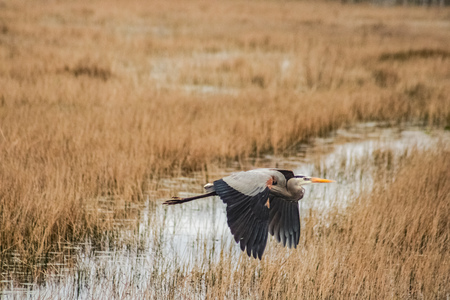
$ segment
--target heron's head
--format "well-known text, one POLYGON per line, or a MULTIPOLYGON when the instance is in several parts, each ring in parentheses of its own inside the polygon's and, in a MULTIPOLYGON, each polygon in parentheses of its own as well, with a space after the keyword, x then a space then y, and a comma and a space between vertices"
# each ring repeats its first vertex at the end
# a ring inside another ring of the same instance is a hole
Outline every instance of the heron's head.
POLYGON ((294 177, 297 185, 301 185, 302 186, 314 183, 328 183, 335 182, 332 180, 324 179, 315 177, 311 177, 303 175, 297 175, 294 177))
POLYGON ((312 177, 302 175, 298 175, 288 180, 287 185, 287 190, 290 195, 297 200, 302 198, 304 193, 304 186, 309 184, 316 183, 326 183, 335 182, 331 180, 312 177))

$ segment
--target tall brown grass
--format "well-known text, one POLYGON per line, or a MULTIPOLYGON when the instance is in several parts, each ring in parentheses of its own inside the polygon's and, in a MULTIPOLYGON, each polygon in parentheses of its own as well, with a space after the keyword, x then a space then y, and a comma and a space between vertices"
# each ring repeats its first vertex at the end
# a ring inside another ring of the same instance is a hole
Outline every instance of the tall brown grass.
MULTIPOLYGON (((335 192, 344 189, 363 192, 353 193, 336 193, 336 197, 313 197, 319 190, 308 189, 308 196, 301 201, 308 203, 307 215, 302 218, 302 233, 298 249, 283 248, 271 236, 266 252, 261 261, 250 258, 239 250, 228 230, 206 231, 193 236, 177 256, 169 248, 182 245, 179 229, 189 228, 189 222, 182 222, 173 233, 179 237, 168 243, 174 236, 161 234, 179 214, 191 214, 194 219, 205 213, 214 215, 223 212, 211 206, 212 200, 202 200, 203 204, 181 206, 170 213, 172 221, 160 217, 168 213, 167 208, 159 210, 162 215, 153 215, 145 231, 133 230, 144 235, 132 238, 126 251, 114 246, 105 258, 97 258, 88 250, 81 252, 82 257, 72 273, 62 279, 50 279, 44 287, 39 287, 33 296, 44 299, 64 291, 65 298, 132 299, 176 298, 187 299, 361 299, 446 299, 450 292, 450 253, 448 243, 450 236, 450 184, 447 179, 450 162, 448 140, 440 147, 419 150, 411 148, 367 150, 364 154, 353 156, 350 164, 345 153, 336 156, 336 166, 330 165, 324 170, 322 160, 318 160, 314 174, 325 172, 332 174, 344 173, 335 192), (360 176, 369 179, 363 184, 356 182, 360 176), (353 181, 358 188, 348 189, 348 183, 353 181), (330 204, 325 210, 319 202, 330 204)), ((206 217, 206 223, 215 217, 206 217)))
POLYGON ((448 241, 450 237, 450 184, 448 177, 450 159, 448 150, 426 151, 409 150, 399 155, 389 150, 381 150, 365 160, 376 166, 376 175, 373 181, 373 189, 367 189, 343 212, 339 211, 339 205, 330 211, 312 210, 305 219, 299 248, 290 250, 271 243, 267 252, 261 261, 250 259, 243 253, 238 260, 225 247, 218 261, 208 260, 208 255, 197 253, 201 260, 194 268, 186 270, 183 265, 169 270, 162 275, 146 279, 151 289, 143 291, 128 285, 122 293, 132 295, 141 293, 149 297, 199 297, 207 299, 368 299, 446 299, 450 292, 450 251, 448 241))
POLYGON ((98 236, 111 228, 115 215, 125 213, 122 204, 141 200, 145 191, 157 188, 157 177, 211 168, 237 159, 269 151, 280 152, 288 146, 356 121, 377 120, 401 121, 419 120, 430 126, 448 126, 450 121, 449 59, 450 35, 447 9, 389 8, 366 6, 347 6, 334 3, 235 1, 228 2, 100 1, 86 2, 39 1, 35 2, 5 1, 0 3, 0 205, 0 254, 18 250, 24 261, 91 236, 98 236), (103 196, 121 200, 107 213, 97 209, 103 196))

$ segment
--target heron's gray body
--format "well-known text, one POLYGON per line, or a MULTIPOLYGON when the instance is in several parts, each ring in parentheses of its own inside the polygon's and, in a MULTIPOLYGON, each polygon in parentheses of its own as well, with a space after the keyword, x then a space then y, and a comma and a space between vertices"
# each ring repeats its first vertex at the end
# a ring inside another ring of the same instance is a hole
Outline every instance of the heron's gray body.
POLYGON ((284 246, 294 247, 298 245, 300 234, 300 222, 298 202, 303 196, 305 190, 300 186, 297 190, 290 180, 295 178, 294 173, 283 170, 271 169, 257 169, 252 171, 234 173, 213 183, 215 191, 227 206, 227 219, 231 232, 243 251, 247 248, 247 255, 261 258, 266 246, 268 233, 274 235, 278 242, 282 242, 284 246))
POLYGON ((304 190, 301 186, 299 189, 295 189, 293 183, 295 181, 291 181, 287 184, 290 179, 295 177, 293 173, 287 170, 269 169, 256 169, 245 172, 240 172, 234 173, 229 176, 222 178, 227 184, 243 194, 250 196, 254 196, 262 192, 268 187, 267 182, 271 180, 272 182, 269 192, 270 195, 283 197, 285 200, 297 202, 304 196, 304 190))
POLYGON ((302 185, 314 182, 330 182, 332 181, 298 175, 296 177, 292 171, 277 169, 257 169, 249 171, 234 173, 228 176, 205 185, 206 194, 189 198, 169 200, 165 204, 178 204, 211 196, 218 195, 226 205, 227 217, 228 224, 236 242, 240 244, 242 251, 246 251, 248 255, 261 258, 265 249, 267 242, 268 233, 274 236, 283 246, 294 247, 298 246, 300 235, 300 220, 298 202, 303 198, 304 192, 302 185))

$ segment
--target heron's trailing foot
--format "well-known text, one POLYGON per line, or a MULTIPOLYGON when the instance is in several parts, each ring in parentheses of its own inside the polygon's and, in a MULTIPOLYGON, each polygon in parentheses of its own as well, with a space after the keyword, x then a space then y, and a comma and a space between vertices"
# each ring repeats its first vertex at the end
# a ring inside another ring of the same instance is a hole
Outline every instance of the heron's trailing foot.
POLYGON ((217 195, 216 192, 211 192, 209 193, 197 196, 186 198, 172 197, 172 199, 170 200, 165 201, 163 204, 168 205, 174 205, 192 201, 198 199, 204 198, 217 195))
MULTIPOLYGON (((172 197, 172 199, 170 200, 165 201, 163 204, 167 205, 171 205, 180 204, 186 202, 188 202, 183 199, 184 198, 176 197, 172 197)), ((188 201, 190 201, 189 199, 188 201)))

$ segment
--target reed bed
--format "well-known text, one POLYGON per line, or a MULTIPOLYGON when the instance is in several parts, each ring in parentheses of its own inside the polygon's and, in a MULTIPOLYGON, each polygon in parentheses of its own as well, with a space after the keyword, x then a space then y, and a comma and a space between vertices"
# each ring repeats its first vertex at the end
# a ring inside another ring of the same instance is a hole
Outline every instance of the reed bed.
MULTIPOLYGON (((191 237, 192 245, 186 244, 181 256, 174 255, 168 242, 172 237, 166 233, 168 223, 161 216, 167 213, 167 208, 159 210, 160 215, 152 214, 151 221, 145 221, 145 228, 133 237, 127 250, 115 246, 104 253, 93 255, 91 250, 82 251, 74 271, 60 280, 50 280, 34 291, 33 297, 46 299, 59 295, 66 298, 97 299, 175 298, 188 299, 339 299, 359 298, 407 299, 445 299, 450 292, 450 253, 448 243, 450 232, 450 185, 447 179, 450 164, 448 148, 421 150, 406 148, 400 152, 390 149, 366 149, 365 155, 353 156, 350 164, 346 154, 337 156, 337 166, 324 167, 323 160, 316 160, 314 174, 327 173, 340 180, 337 190, 361 176, 371 180, 358 188, 362 192, 350 193, 344 197, 316 197, 317 190, 308 189, 308 196, 302 200, 310 206, 302 220, 302 232, 299 247, 291 250, 281 247, 271 236, 266 252, 261 261, 252 259, 240 251, 230 236, 228 228, 210 230, 208 234, 191 237), (327 209, 320 208, 323 201, 331 202, 327 209)), ((181 220, 179 214, 193 214, 196 219, 205 214, 216 215, 204 218, 209 222, 223 212, 210 206, 214 199, 206 199, 192 205, 181 206, 169 213, 181 220)), ((173 235, 190 225, 183 223, 174 230, 173 235)), ((173 245, 182 247, 179 238, 173 245)))
MULTIPOLYGON (((114 228, 114 218, 126 216, 128 203, 139 202, 147 191, 158 189, 158 178, 214 168, 232 161, 269 152, 278 153, 287 147, 357 121, 382 120, 397 122, 415 120, 430 126, 448 127, 450 122, 450 53, 449 9, 393 8, 345 5, 329 2, 218 2, 192 1, 185 3, 166 1, 99 1, 85 2, 36 1, 32 3, 0 1, 0 205, 0 255, 14 251, 20 253, 22 262, 32 266, 37 257, 50 251, 61 251, 67 245, 90 237, 95 239, 114 228), (101 209, 101 200, 106 197, 116 199, 115 205, 106 211, 101 209)), ((332 243, 337 233, 331 232, 326 243, 332 243)), ((169 195, 161 191, 160 197, 169 195)))
POLYGON ((238 264, 225 254, 218 262, 195 270, 186 277, 171 278, 179 294, 183 296, 183 287, 195 289, 210 299, 220 298, 293 299, 346 299, 351 298, 402 299, 409 298, 440 299, 448 297, 450 290, 450 253, 448 243, 450 236, 450 185, 447 179, 450 166, 448 150, 433 152, 414 152, 398 156, 389 151, 379 151, 372 159, 378 166, 373 191, 363 193, 356 198, 356 202, 343 213, 335 211, 324 215, 313 211, 306 219, 300 249, 288 252, 280 247, 274 249, 260 262, 250 261, 243 254, 238 264))

